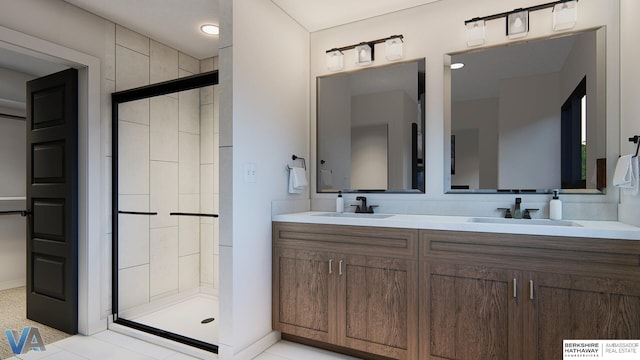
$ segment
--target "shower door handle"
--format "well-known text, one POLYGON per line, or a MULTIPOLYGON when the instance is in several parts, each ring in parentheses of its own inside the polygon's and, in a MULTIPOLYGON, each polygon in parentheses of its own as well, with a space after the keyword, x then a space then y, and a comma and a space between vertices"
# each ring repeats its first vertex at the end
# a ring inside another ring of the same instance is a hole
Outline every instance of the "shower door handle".
POLYGON ((32 212, 29 210, 12 210, 10 211, 0 211, 0 215, 11 215, 18 214, 24 217, 32 215, 32 212))
POLYGON ((217 218, 218 216, 218 214, 203 213, 199 213, 179 212, 172 212, 171 211, 170 216, 184 216, 203 217, 212 217, 217 218))
POLYGON ((118 214, 137 215, 147 215, 154 216, 158 214, 157 212, 146 212, 128 211, 120 211, 119 209, 118 214))

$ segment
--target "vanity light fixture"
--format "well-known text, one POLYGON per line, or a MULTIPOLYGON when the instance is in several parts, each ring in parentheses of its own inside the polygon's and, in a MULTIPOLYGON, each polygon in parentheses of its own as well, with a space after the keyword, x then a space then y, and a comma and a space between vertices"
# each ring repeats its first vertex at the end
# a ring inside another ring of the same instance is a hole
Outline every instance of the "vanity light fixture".
POLYGON ((484 22, 486 21, 504 18, 506 23, 506 34, 509 39, 514 39, 524 37, 529 33, 529 12, 550 8, 553 8, 553 30, 563 30, 572 28, 575 24, 577 20, 577 2, 580 0, 559 0, 543 4, 525 8, 521 8, 510 11, 482 17, 477 17, 464 22, 467 29, 467 46, 476 46, 484 44, 484 26, 484 22))
POLYGON ((450 66, 451 69, 454 70, 460 69, 464 67, 465 66, 464 63, 452 63, 450 66))
POLYGON ((209 24, 205 24, 200 27, 200 28, 203 33, 210 35, 219 35, 219 28, 217 25, 209 24))
POLYGON ((507 15, 506 29, 506 33, 509 39, 514 39, 524 37, 528 34, 529 30, 529 11, 519 9, 507 15))
POLYGON ((403 58, 403 37, 394 37, 386 40, 385 43, 385 51, 386 59, 391 61, 398 60, 403 58))
POLYGON ((337 49, 333 49, 326 52, 327 62, 327 68, 332 71, 337 71, 343 69, 344 65, 344 54, 341 50, 337 49))
POLYGON ((557 31, 569 29, 574 27, 577 20, 578 4, 577 0, 567 1, 554 5, 553 10, 553 30, 557 31))
POLYGON ((388 37, 371 41, 363 42, 357 44, 331 49, 326 51, 327 68, 332 71, 342 70, 344 66, 344 51, 353 49, 355 53, 355 65, 364 66, 372 64, 375 60, 375 44, 385 43, 386 58, 391 61, 401 59, 403 56, 403 35, 393 35, 388 37))
POLYGON ((485 31, 486 27, 485 24, 485 20, 475 20, 473 19, 468 22, 465 22, 466 27, 467 31, 467 44, 469 47, 473 46, 477 46, 481 45, 485 43, 485 31))
POLYGON ((355 47, 356 59, 355 64, 359 66, 363 66, 371 64, 374 60, 374 44, 366 43, 361 43, 355 47))

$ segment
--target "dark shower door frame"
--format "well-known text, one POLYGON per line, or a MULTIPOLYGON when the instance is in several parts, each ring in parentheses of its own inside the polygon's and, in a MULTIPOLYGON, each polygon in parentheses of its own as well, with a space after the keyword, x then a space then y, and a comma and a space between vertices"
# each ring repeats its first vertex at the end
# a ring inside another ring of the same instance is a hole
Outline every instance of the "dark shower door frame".
MULTIPOLYGON (((118 316, 118 295, 119 291, 118 282, 118 214, 134 214, 129 211, 120 211, 118 200, 118 110, 118 104, 149 98, 218 84, 218 70, 212 71, 141 87, 112 93, 112 218, 112 314, 114 323, 129 327, 138 330, 218 354, 218 346, 195 339, 123 318, 118 316)), ((171 213, 175 215, 196 216, 207 216, 218 217, 214 214, 199 214, 171 213)), ((155 215, 152 213, 137 213, 133 215, 155 215)))

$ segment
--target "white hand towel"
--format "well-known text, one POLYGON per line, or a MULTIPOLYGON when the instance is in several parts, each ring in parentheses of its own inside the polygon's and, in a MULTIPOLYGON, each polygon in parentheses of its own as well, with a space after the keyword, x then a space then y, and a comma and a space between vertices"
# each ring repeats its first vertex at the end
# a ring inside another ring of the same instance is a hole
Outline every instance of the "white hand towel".
POLYGON ((634 156, 630 158, 632 173, 632 180, 631 189, 626 191, 628 191, 633 195, 638 195, 640 192, 640 159, 638 156, 634 156))
POLYGON ((619 158, 616 165, 613 178, 613 185, 622 188, 634 188, 634 173, 632 163, 632 155, 624 155, 619 158))
POLYGON ((330 170, 320 170, 321 175, 321 179, 323 187, 330 188, 332 185, 333 187, 332 180, 332 174, 330 170))
POLYGON ((303 168, 295 167, 291 167, 289 171, 289 193, 294 194, 302 193, 304 189, 308 186, 308 182, 306 176, 306 170, 303 168))

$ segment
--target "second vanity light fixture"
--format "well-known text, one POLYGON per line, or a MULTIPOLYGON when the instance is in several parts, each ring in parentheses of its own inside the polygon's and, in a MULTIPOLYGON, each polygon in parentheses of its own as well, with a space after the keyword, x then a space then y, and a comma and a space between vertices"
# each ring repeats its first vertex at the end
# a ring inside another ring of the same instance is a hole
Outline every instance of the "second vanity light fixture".
POLYGON ((560 0, 544 4, 533 6, 526 8, 521 8, 511 11, 482 17, 478 17, 465 21, 465 25, 467 29, 467 45, 471 47, 484 44, 485 40, 485 22, 491 20, 504 18, 506 22, 506 36, 510 39, 515 39, 527 36, 529 29, 529 12, 553 7, 552 17, 553 15, 552 27, 554 31, 569 29, 575 26, 577 18, 577 6, 578 0, 560 0))
POLYGON ((327 68, 332 71, 337 71, 343 69, 344 65, 344 51, 353 49, 355 53, 355 65, 362 66, 370 65, 375 59, 375 45, 381 43, 385 43, 385 51, 386 59, 391 61, 395 60, 402 59, 403 55, 403 35, 393 35, 386 38, 364 42, 339 48, 334 48, 326 51, 327 68))

